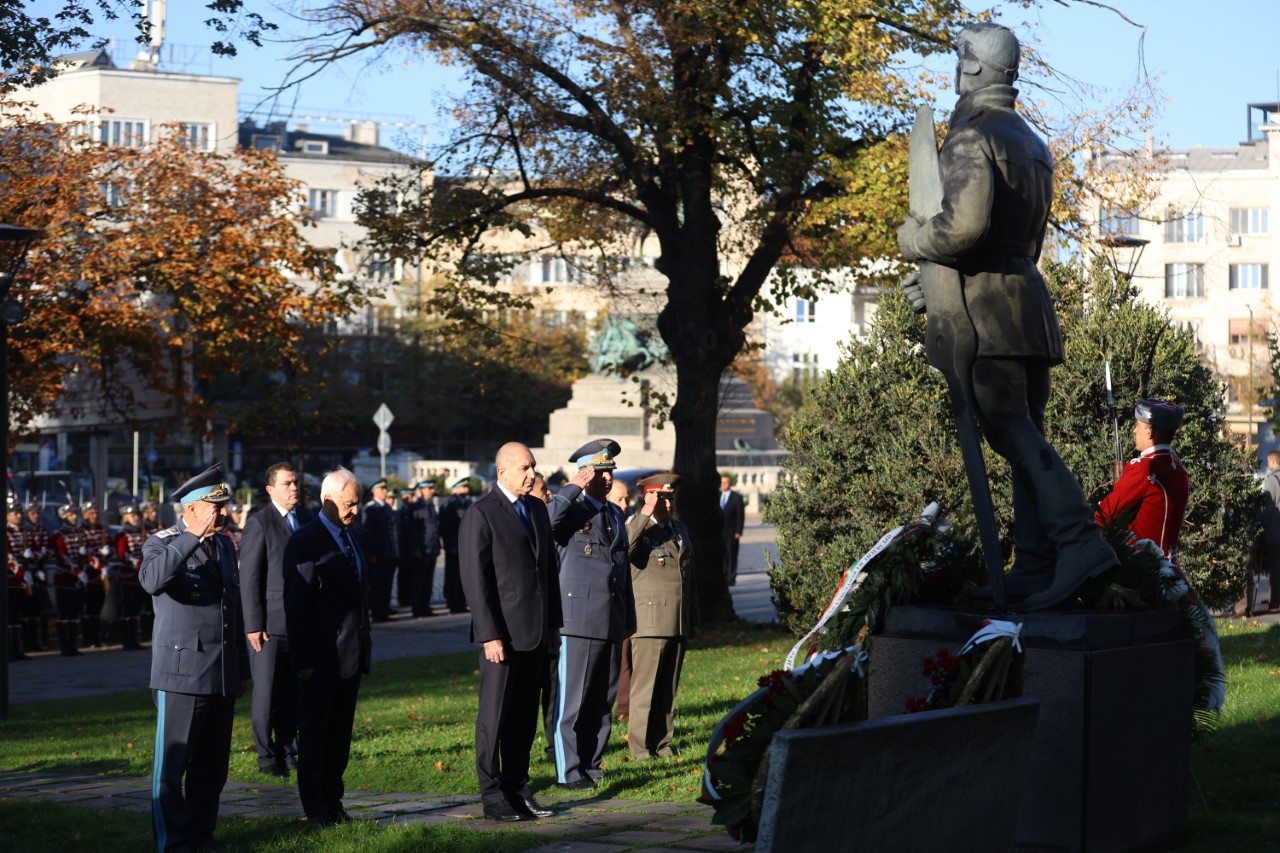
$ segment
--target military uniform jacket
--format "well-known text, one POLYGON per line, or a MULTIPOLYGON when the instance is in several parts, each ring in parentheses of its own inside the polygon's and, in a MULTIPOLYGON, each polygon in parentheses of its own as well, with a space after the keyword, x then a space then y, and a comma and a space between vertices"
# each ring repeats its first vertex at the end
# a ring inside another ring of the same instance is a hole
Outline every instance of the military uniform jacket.
POLYGON ((386 503, 370 500, 364 505, 360 518, 364 541, 365 553, 376 559, 393 559, 399 556, 399 544, 398 519, 395 511, 386 503))
POLYGON ((20 526, 6 524, 7 544, 6 556, 7 580, 7 585, 10 590, 19 591, 24 591, 30 587, 29 571, 23 564, 22 554, 25 550, 25 536, 20 526))
POLYGON ((110 540, 110 534, 105 525, 82 523, 81 528, 84 539, 83 543, 85 556, 84 565, 90 582, 99 582, 108 567, 108 563, 113 551, 110 540))
POLYGON ((82 587, 88 578, 85 568, 86 551, 84 534, 80 526, 72 527, 63 524, 54 536, 54 548, 56 555, 54 586, 61 589, 72 589, 82 587))
POLYGON ((411 513, 414 520, 414 534, 416 538, 416 547, 425 556, 437 556, 441 549, 441 527, 440 518, 433 501, 420 498, 411 505, 411 513))
POLYGON ((180 518, 175 526, 158 531, 145 542, 139 578, 142 588, 152 596, 155 615, 150 688, 187 694, 236 696, 240 681, 249 679, 248 649, 241 615, 236 558, 233 545, 226 537, 214 533, 205 539, 212 551, 212 557, 180 518))
POLYGON ((962 277, 966 306, 977 333, 979 357, 1036 358, 1058 364, 1064 360, 1062 335, 1046 286, 1036 266, 1052 202, 1053 168, 1048 147, 1015 112, 1016 89, 998 84, 967 95, 959 100, 939 156, 944 188, 943 210, 926 223, 914 238, 915 256, 957 269, 962 277))
POLYGON ((120 582, 134 585, 138 584, 138 573, 141 565, 143 548, 147 537, 141 528, 125 524, 117 536, 115 545, 116 559, 116 577, 120 582))
POLYGON ((604 504, 610 515, 614 538, 609 541, 601 521, 601 512, 576 485, 568 484, 548 504, 553 535, 560 564, 559 578, 563 619, 561 634, 620 642, 636 629, 636 612, 628 561, 626 524, 619 510, 611 504, 604 504))
POLYGON ((1097 521, 1105 523, 1129 513, 1137 512, 1129 527, 1136 537, 1153 541, 1167 554, 1176 551, 1189 496, 1189 478, 1180 460, 1169 445, 1155 445, 1127 464, 1121 477, 1099 506, 1097 521))
POLYGON ((678 637, 686 638, 701 624, 693 568, 693 550, 687 527, 674 519, 663 525, 654 524, 649 516, 637 512, 627 523, 632 584, 636 610, 636 638, 678 637))
POLYGON ((456 495, 452 495, 440 510, 439 531, 444 548, 448 551, 457 551, 459 547, 459 540, 462 518, 472 503, 471 499, 456 495))

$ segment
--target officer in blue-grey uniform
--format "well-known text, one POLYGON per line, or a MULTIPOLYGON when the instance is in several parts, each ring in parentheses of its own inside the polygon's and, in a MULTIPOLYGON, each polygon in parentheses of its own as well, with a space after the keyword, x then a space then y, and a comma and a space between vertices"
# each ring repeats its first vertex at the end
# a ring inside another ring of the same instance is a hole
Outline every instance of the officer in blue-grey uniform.
POLYGON ((553 728, 557 784, 568 789, 594 788, 602 777, 601 761, 611 730, 612 708, 616 695, 622 640, 636 631, 636 620, 625 521, 621 511, 606 500, 620 447, 616 441, 604 438, 590 441, 569 458, 579 466, 576 474, 549 502, 548 508, 559 561, 559 579, 563 618, 553 728))
POLYGON ((215 465, 173 490, 172 499, 181 503, 181 514, 175 526, 158 531, 145 542, 139 576, 140 585, 153 599, 155 615, 150 683, 158 711, 152 782, 152 821, 157 850, 213 849, 216 845, 214 834, 220 795, 227 776, 235 698, 244 694, 250 669, 240 602, 235 548, 228 538, 217 534, 231 496, 221 464, 215 465))

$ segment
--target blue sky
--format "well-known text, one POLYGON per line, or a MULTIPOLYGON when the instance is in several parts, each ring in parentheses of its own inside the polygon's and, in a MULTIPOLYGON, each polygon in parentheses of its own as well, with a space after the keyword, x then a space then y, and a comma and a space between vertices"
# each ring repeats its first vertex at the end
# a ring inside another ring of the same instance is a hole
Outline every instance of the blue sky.
MULTIPOLYGON (((1113 0, 1110 5, 1147 28, 1145 35, 1109 10, 1075 0, 1046 0, 1043 10, 1009 8, 1001 18, 1024 38, 1037 36, 1046 60, 1070 77, 1114 94, 1128 88, 1143 70, 1156 80, 1167 101, 1154 133, 1159 141, 1174 147, 1235 145, 1246 137, 1246 103, 1280 101, 1280 53, 1275 44, 1280 28, 1280 2, 1273 0, 1113 0)), ((436 68, 427 58, 391 54, 374 62, 351 60, 304 83, 291 98, 294 112, 353 114, 436 127, 429 138, 439 142, 443 135, 440 110, 461 87, 456 70, 436 68)), ((205 16, 200 0, 170 0, 166 44, 187 47, 196 58, 187 70, 242 78, 242 105, 259 102, 265 89, 279 85, 289 69, 290 45, 276 44, 257 49, 245 44, 236 59, 220 59, 199 48, 213 39, 201 22, 205 16)), ((249 4, 296 34, 304 31, 263 0, 249 0, 249 4)), ((39 0, 28 4, 34 10, 47 13, 58 5, 57 0, 39 0)), ((124 26, 112 34, 123 40, 131 36, 124 26)), ((951 104, 951 95, 944 96, 939 105, 940 112, 951 104)))

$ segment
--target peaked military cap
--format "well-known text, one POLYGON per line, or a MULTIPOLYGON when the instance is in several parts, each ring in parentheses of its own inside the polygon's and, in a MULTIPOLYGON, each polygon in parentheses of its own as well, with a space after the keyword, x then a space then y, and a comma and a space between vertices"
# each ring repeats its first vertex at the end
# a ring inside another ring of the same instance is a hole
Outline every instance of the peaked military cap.
POLYGON ((434 480, 421 480, 415 484, 413 488, 416 490, 420 490, 426 488, 435 489, 436 485, 434 480))
POLYGON ((379 479, 373 482, 369 487, 370 492, 380 487, 385 488, 387 487, 387 481, 384 477, 383 479, 379 479))
POLYGON ((1135 417, 1139 421, 1161 430, 1172 431, 1177 429, 1182 425, 1184 416, 1184 408, 1174 404, 1154 398, 1139 400, 1135 407, 1135 417))
POLYGON ((225 473, 221 463, 215 463, 211 467, 180 485, 171 494, 172 499, 185 505, 195 501, 202 501, 218 504, 228 503, 231 499, 231 490, 225 479, 225 473))
POLYGON ((455 482, 451 487, 451 491, 455 491, 458 489, 463 487, 470 488, 470 477, 465 477, 455 482))
POLYGON ((613 470, 617 468, 615 458, 621 451, 620 445, 616 441, 606 438, 600 438, 588 442, 577 450, 569 457, 569 461, 576 463, 579 468, 590 466, 597 470, 613 470))
POLYGON ((676 474, 669 472, 664 472, 646 477, 637 481, 637 485, 645 492, 656 492, 662 495, 674 495, 679 486, 681 478, 676 474))

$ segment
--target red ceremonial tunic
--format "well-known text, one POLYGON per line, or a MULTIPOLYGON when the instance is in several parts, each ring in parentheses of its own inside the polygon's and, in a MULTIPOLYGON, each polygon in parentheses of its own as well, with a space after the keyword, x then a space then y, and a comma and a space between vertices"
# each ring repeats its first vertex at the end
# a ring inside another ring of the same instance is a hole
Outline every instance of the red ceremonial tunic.
POLYGON ((1163 444, 1150 447, 1126 465, 1123 474, 1110 493, 1100 504, 1097 519, 1099 525, 1136 510, 1136 515, 1129 528, 1137 538, 1153 540, 1167 555, 1176 551, 1189 496, 1189 478, 1183 465, 1171 447, 1163 444))

